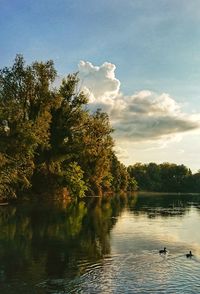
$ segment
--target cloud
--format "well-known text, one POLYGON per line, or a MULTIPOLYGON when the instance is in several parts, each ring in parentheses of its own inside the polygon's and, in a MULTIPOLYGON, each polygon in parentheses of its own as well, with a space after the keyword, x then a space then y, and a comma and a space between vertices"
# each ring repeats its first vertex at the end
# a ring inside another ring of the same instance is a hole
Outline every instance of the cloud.
POLYGON ((120 86, 120 82, 119 80, 115 78, 115 72, 116 66, 113 64, 106 62, 104 63, 100 66, 95 66, 91 63, 90 62, 80 61, 79 65, 79 69, 80 77, 82 81, 82 86, 86 88, 91 94, 95 99, 102 99, 106 97, 114 96, 118 93, 120 86))
POLYGON ((118 158, 122 160, 122 161, 128 159, 129 157, 129 155, 126 149, 119 146, 115 146, 114 148, 116 155, 117 153, 118 158))
POLYGON ((169 95, 164 93, 160 95, 155 94, 149 91, 142 91, 132 96, 124 97, 126 105, 118 114, 118 115, 115 119, 114 127, 116 130, 117 136, 122 139, 126 139, 139 141, 143 140, 158 140, 165 137, 169 137, 176 134, 181 133, 188 131, 194 130, 200 127, 200 116, 196 116, 183 113, 181 110, 181 106, 173 99, 169 95))
POLYGON ((132 95, 127 96, 120 92, 120 81, 115 76, 115 65, 107 62, 100 66, 94 66, 93 63, 81 61, 79 67, 80 77, 82 81, 82 89, 87 92, 90 98, 89 109, 94 110, 100 108, 108 113, 115 131, 115 137, 119 140, 126 140, 131 142, 148 141, 152 141, 171 138, 178 134, 195 130, 200 128, 200 115, 195 115, 184 113, 181 108, 181 105, 176 102, 169 94, 165 93, 159 94, 146 90, 141 91, 132 95))

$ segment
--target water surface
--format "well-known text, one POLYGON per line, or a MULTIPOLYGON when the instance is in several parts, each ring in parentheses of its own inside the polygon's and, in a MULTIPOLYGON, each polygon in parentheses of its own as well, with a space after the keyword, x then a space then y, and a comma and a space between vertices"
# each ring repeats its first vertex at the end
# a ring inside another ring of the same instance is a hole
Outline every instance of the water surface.
POLYGON ((0 207, 0 293, 38 293, 123 293, 200 293, 200 235, 199 231, 200 215, 200 195, 175 195, 141 194, 128 197, 117 196, 109 199, 91 199, 77 203, 60 204, 56 203, 50 204, 27 203, 22 205, 0 207), (168 251, 166 255, 160 255, 158 250, 166 246, 168 251), (188 258, 184 255, 191 249, 195 257, 188 258))

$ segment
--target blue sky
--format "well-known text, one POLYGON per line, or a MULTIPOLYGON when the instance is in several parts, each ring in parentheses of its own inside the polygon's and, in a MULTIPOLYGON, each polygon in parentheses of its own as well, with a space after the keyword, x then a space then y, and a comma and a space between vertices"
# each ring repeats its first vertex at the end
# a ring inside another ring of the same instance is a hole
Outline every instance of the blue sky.
MULTIPOLYGON (((200 105, 199 101, 200 93, 199 81, 200 77, 200 0, 100 0, 13 0, 0 0, 0 32, 1 36, 0 51, 0 67, 6 66, 12 63, 16 53, 22 53, 27 61, 53 59, 59 74, 63 76, 77 70, 80 59, 91 63, 91 68, 93 73, 93 66, 101 66, 105 61, 114 65, 112 81, 116 79, 120 83, 120 87, 115 94, 126 100, 126 107, 129 103, 127 98, 147 89, 154 95, 144 96, 153 101, 161 101, 161 93, 168 93, 173 100, 181 106, 181 115, 187 121, 186 115, 196 114, 198 116, 200 112, 200 105)), ((197 153, 200 147, 200 136, 196 131, 188 132, 169 130, 172 139, 166 141, 166 127, 164 137, 153 137, 151 142, 151 132, 149 139, 138 142, 134 132, 132 142, 124 141, 119 133, 116 137, 116 142, 119 148, 125 152, 124 161, 127 164, 137 161, 174 161, 178 163, 182 162, 196 170, 200 168, 200 164, 197 160, 197 153)), ((133 104, 143 95, 139 94, 137 98, 131 99, 133 104)), ((101 94, 102 105, 107 105, 101 94)), ((172 110, 167 117, 171 117, 175 115, 172 110)), ((93 95, 93 100, 97 98, 99 104, 100 98, 93 95)), ((164 96, 166 104, 171 101, 164 96)), ((134 127, 135 120, 131 119, 131 123, 134 127)), ((92 94, 99 92, 91 89, 92 94)), ((120 118, 122 124, 127 123, 120 118)), ((115 125, 119 128, 119 121, 115 125)), ((195 118, 196 122, 200 118, 195 118)))

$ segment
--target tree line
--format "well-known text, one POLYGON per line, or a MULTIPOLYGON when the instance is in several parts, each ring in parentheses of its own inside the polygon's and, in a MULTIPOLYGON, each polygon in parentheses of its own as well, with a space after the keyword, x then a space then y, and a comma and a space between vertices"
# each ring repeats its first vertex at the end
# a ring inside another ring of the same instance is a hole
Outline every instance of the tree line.
POLYGON ((153 163, 145 164, 137 163, 128 167, 128 171, 130 178, 134 178, 137 182, 139 190, 145 191, 164 192, 187 192, 200 193, 200 171, 196 173, 192 174, 191 170, 184 165, 183 164, 179 165, 172 163, 165 163, 159 164, 153 163))
POLYGON ((114 151, 114 142, 112 138, 113 131, 107 114, 99 109, 92 114, 87 107, 88 98, 80 89, 78 73, 68 75, 58 87, 53 86, 57 76, 53 61, 41 62, 36 61, 27 66, 22 55, 17 55, 12 66, 0 69, 0 199, 16 198, 33 191, 31 195, 51 191, 64 187, 69 195, 73 197, 83 197, 87 195, 99 195, 121 191, 133 191, 138 190, 168 192, 200 192, 200 173, 192 175, 191 171, 186 166, 166 163, 158 165, 154 163, 146 164, 138 163, 127 167, 119 161, 114 151))
POLYGON ((33 190, 37 192, 55 189, 59 187, 66 187, 71 196, 82 197, 86 195, 100 195, 104 192, 113 192, 127 189, 130 180, 130 187, 134 187, 126 168, 117 158, 113 150, 114 143, 112 137, 113 130, 110 124, 108 115, 99 109, 92 113, 87 109, 88 98, 79 88, 79 82, 78 73, 70 74, 64 79, 59 87, 53 87, 57 75, 53 61, 41 62, 36 61, 27 66, 22 55, 17 55, 12 66, 0 69, 0 198, 11 198, 21 195, 23 191, 33 190))

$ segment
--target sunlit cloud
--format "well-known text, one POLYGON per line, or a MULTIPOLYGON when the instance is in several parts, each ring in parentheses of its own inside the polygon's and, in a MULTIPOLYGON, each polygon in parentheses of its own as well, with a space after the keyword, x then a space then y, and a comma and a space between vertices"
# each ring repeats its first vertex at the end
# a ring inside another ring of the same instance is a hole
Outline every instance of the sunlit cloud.
POLYGON ((115 71, 116 67, 114 64, 106 62, 104 63, 100 66, 95 66, 91 63, 90 62, 80 61, 79 65, 79 69, 80 77, 82 82, 82 86, 86 88, 91 94, 91 96, 93 96, 95 100, 100 98, 102 99, 106 97, 114 97, 118 94, 120 86, 120 82, 115 76, 115 71))
POLYGON ((119 159, 123 161, 124 160, 129 158, 129 155, 126 149, 119 146, 115 146, 114 149, 116 154, 119 159))
POLYGON ((130 142, 151 141, 170 139, 178 134, 194 131, 200 128, 200 114, 188 114, 182 111, 182 106, 178 103, 167 93, 158 94, 147 90, 143 90, 132 95, 127 96, 120 92, 120 82, 115 76, 115 72, 116 66, 107 62, 100 66, 95 66, 89 62, 81 61, 79 65, 79 71, 82 84, 82 89, 90 96, 89 108, 93 110, 100 108, 108 113, 115 131, 115 137, 119 140, 126 140, 130 142))

